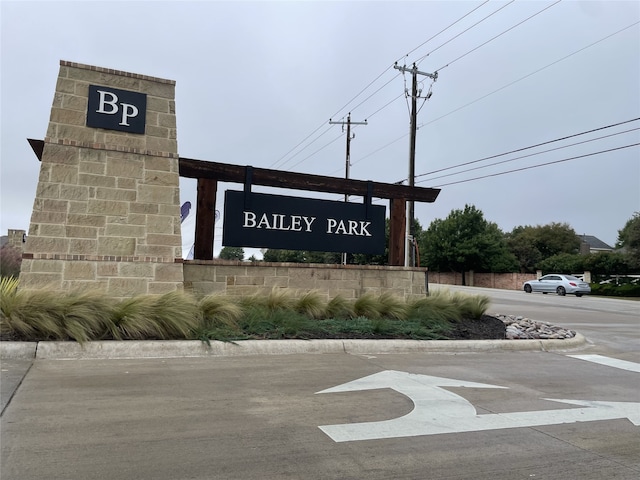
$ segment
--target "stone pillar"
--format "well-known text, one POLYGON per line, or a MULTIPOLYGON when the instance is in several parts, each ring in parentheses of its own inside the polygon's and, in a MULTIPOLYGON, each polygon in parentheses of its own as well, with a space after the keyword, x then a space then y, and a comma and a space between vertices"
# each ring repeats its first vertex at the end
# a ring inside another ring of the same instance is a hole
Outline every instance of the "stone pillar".
POLYGON ((92 290, 97 289, 118 298, 143 293, 163 293, 182 288, 183 280, 181 244, 179 182, 175 104, 175 81, 61 61, 54 99, 43 151, 39 178, 20 276, 20 288, 30 289, 48 287, 64 291, 73 289, 92 290), (89 125, 88 110, 113 123, 102 128, 89 125), (145 106, 133 106, 127 95, 146 98, 145 106), (135 132, 125 130, 137 111, 137 128, 143 128, 135 132), (96 91, 108 91, 99 94, 101 103, 96 107, 96 91))
POLYGON ((8 229, 8 240, 7 244, 14 248, 15 248, 22 252, 24 248, 24 244, 26 237, 26 233, 24 230, 12 229, 8 229))

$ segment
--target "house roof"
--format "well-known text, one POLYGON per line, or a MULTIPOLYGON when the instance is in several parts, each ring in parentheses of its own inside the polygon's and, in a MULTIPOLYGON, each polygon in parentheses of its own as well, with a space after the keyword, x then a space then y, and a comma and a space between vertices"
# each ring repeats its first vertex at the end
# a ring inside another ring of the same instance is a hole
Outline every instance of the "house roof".
POLYGON ((589 245, 591 249, 606 250, 613 250, 613 247, 610 246, 596 237, 589 235, 579 235, 580 241, 589 245))

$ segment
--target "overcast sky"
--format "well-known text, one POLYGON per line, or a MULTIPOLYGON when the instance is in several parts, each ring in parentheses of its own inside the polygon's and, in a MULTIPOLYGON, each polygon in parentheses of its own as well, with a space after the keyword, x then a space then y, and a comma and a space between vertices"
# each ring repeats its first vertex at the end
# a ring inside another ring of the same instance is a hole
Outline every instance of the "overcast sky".
MULTIPOLYGON (((1 0, 1 235, 11 228, 28 230, 40 165, 25 139, 44 139, 61 59, 175 80, 179 154, 187 158, 340 177, 345 175, 345 134, 339 125, 329 125, 329 119, 369 122, 352 130, 350 178, 392 183, 408 178, 409 136, 409 105, 404 93, 412 78, 393 68, 394 62, 429 73, 438 72, 437 82, 419 75, 422 97, 432 92, 429 101, 419 100, 415 173, 417 186, 443 188, 435 204, 415 204, 416 217, 426 229, 433 220, 471 203, 507 233, 517 226, 566 222, 580 234, 594 235, 613 246, 619 231, 640 207, 640 146, 640 107, 640 2, 635 1, 320 1, 258 2, 176 1, 42 2, 1 0), (568 139, 507 155, 500 154, 575 135, 568 139)), ((195 180, 181 180, 181 200, 196 203, 195 180)), ((193 240, 193 211, 182 227, 185 253, 193 240)), ((242 188, 234 184, 221 184, 218 189, 217 209, 223 210, 223 190, 242 188)), ((221 248, 221 220, 216 227, 215 252, 221 248)), ((293 191, 284 194, 341 199, 293 191)))

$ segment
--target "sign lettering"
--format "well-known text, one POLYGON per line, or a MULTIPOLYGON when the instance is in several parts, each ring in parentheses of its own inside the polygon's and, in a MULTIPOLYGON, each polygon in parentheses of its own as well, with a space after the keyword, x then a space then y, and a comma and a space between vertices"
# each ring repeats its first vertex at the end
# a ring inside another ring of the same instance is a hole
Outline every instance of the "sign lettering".
POLYGON ((146 118, 146 94, 105 87, 90 85, 89 90, 87 117, 87 126, 115 130, 144 134, 146 118))
POLYGON ((226 191, 223 232, 223 245, 228 246, 269 248, 316 251, 379 254, 384 252, 385 242, 385 207, 377 205, 366 206, 361 203, 353 203, 252 193, 245 193, 241 191, 226 191))

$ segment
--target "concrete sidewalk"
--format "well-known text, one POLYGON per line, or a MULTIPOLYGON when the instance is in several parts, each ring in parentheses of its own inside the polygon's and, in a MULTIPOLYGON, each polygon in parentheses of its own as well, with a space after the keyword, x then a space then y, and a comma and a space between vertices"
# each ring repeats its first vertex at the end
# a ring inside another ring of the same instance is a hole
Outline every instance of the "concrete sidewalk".
POLYGON ((246 340, 234 342, 211 341, 209 345, 200 341, 95 341, 86 343, 45 341, 41 342, 0 342, 0 359, 124 359, 262 355, 313 354, 332 353, 365 354, 470 352, 523 350, 530 351, 550 351, 575 349, 583 347, 586 343, 585 337, 578 333, 574 338, 558 340, 384 340, 246 340))
POLYGON ((209 345, 200 341, 95 341, 86 343, 46 341, 38 342, 0 342, 0 358, 2 365, 0 376, 0 411, 4 412, 35 360, 55 360, 112 359, 191 358, 266 355, 319 354, 347 354, 358 355, 436 353, 509 351, 555 351, 581 349, 586 343, 585 337, 577 333, 574 338, 559 340, 431 340, 424 341, 418 340, 246 340, 234 342, 211 341, 209 345))

